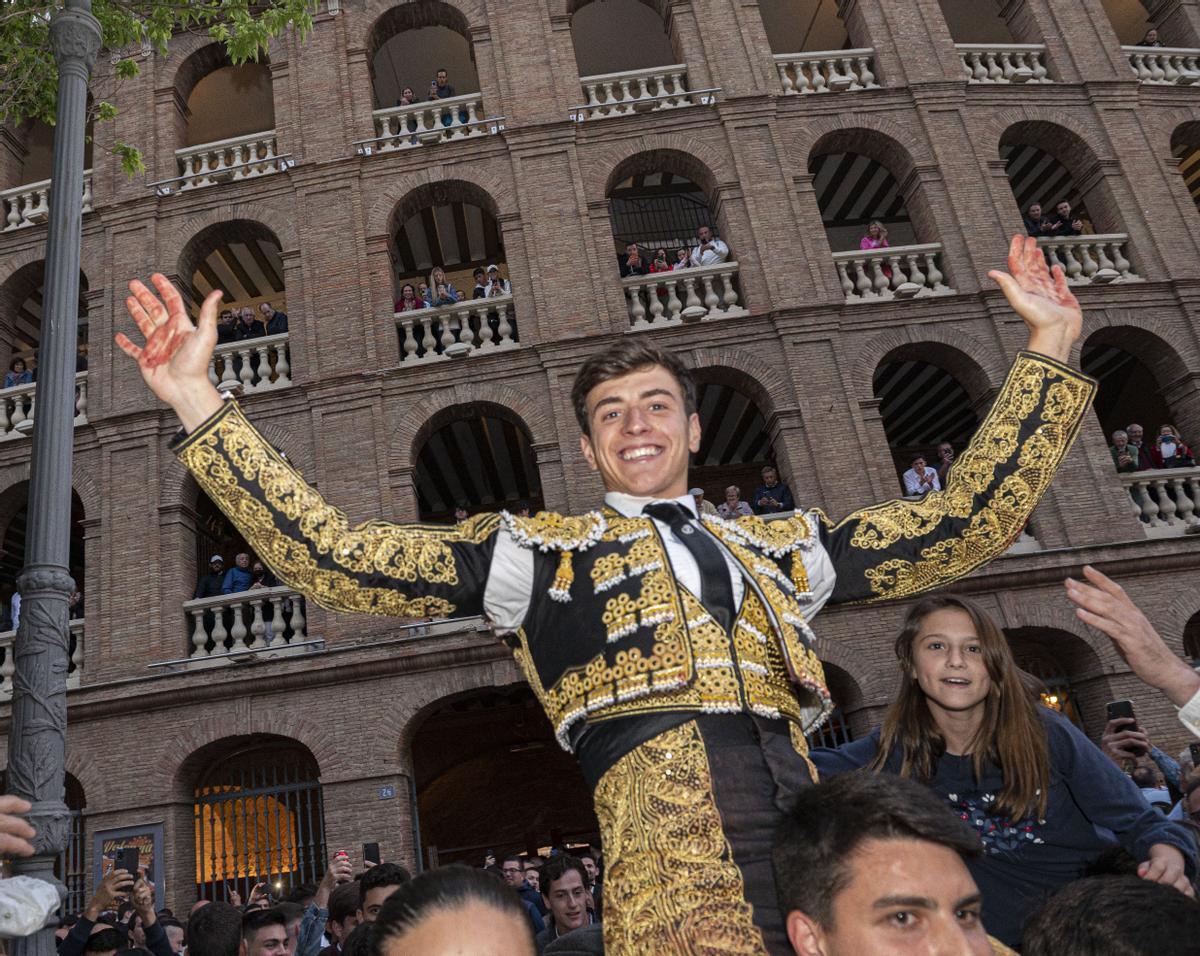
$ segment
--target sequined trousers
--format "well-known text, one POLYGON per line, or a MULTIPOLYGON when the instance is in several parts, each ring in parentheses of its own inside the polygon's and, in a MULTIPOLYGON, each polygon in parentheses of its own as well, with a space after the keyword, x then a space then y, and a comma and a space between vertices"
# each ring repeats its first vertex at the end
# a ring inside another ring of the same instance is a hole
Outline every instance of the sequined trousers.
MULTIPOLYGON (((698 715, 639 744, 610 764, 599 778, 593 793, 605 858, 604 935, 606 956, 667 956, 671 954, 707 954, 714 956, 787 956, 791 953, 777 901, 771 855, 774 831, 798 789, 812 781, 808 762, 792 748, 787 722, 742 715, 698 715)), ((586 747, 578 755, 588 772, 586 747)))

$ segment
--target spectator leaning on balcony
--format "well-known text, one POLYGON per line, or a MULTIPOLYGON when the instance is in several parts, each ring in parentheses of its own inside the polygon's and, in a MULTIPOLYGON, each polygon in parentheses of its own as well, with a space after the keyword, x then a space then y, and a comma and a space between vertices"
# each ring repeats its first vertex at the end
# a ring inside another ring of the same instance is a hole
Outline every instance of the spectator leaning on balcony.
POLYGON ((1045 227, 1046 221, 1043 215, 1042 207, 1040 203, 1034 203, 1029 206, 1027 213, 1023 217, 1023 222, 1025 230, 1028 236, 1035 237, 1041 236, 1045 234, 1045 227))
POLYGON ((436 292, 432 304, 436 307, 454 304, 458 301, 457 296, 452 287, 445 283, 438 283, 436 287, 436 292))
POLYGON ((487 279, 487 274, 483 268, 477 267, 473 273, 474 286, 472 296, 473 299, 478 299, 485 298, 488 292, 487 279))
POLYGON ((435 267, 431 273, 429 281, 429 287, 435 291, 435 298, 442 296, 441 287, 444 286, 446 295, 449 296, 452 303, 459 301, 460 295, 453 285, 448 279, 444 270, 440 267, 435 267))
POLYGON ((194 599, 214 597, 222 594, 225 576, 223 557, 215 553, 210 559, 209 572, 200 578, 195 592, 194 599))
POLYGON ((672 266, 672 270, 686 269, 690 267, 690 261, 689 250, 685 247, 680 247, 676 253, 676 260, 672 266))
POLYGON ((4 388, 9 388, 24 384, 32 383, 33 379, 32 371, 28 370, 24 359, 20 357, 15 357, 11 360, 9 370, 6 374, 4 380, 4 388))
POLYGON ((253 309, 249 307, 241 308, 238 321, 235 327, 235 340, 240 341, 263 336, 266 334, 263 324, 255 318, 253 309))
POLYGON ((689 493, 695 501, 698 513, 702 515, 708 515, 717 516, 719 513, 717 507, 710 502, 705 500, 703 488, 697 487, 689 489, 689 493))
POLYGON ((268 302, 262 302, 259 307, 265 327, 266 335, 274 335, 286 333, 288 329, 288 317, 286 313, 277 310, 268 302))
POLYGON ((227 594, 239 593, 249 589, 253 581, 250 569, 250 554, 242 552, 235 556, 235 566, 228 570, 223 580, 221 594, 227 594))
POLYGON ((217 328, 218 340, 218 345, 236 341, 236 334, 235 315, 232 310, 226 309, 221 312, 217 328))
POLYGON ((1168 423, 1160 425, 1160 432, 1155 445, 1151 450, 1153 468, 1190 467, 1194 466, 1194 457, 1190 448, 1184 444, 1174 426, 1168 423))
POLYGON ((511 294, 511 287, 509 281, 501 276, 499 268, 494 264, 490 264, 487 268, 487 287, 486 296, 489 298, 511 294))
POLYGON ((936 451, 937 464, 936 469, 938 479, 941 485, 945 487, 947 481, 948 473, 954 461, 954 450, 952 445, 945 441, 938 444, 936 451))
POLYGON ((756 490, 753 500, 753 508, 756 513, 761 515, 793 511, 795 507, 793 496, 788 486, 780 481, 777 470, 772 465, 764 466, 761 472, 762 482, 756 490))
POLYGON ((417 296, 423 303, 425 308, 432 306, 432 296, 430 288, 426 282, 419 282, 417 289, 417 296))
POLYGON ((906 494, 912 496, 922 496, 931 491, 940 491, 941 487, 937 472, 927 466, 923 455, 917 455, 912 461, 910 469, 903 474, 903 483, 906 494))
POLYGON ((1165 45, 1159 39, 1157 28, 1150 27, 1147 31, 1142 39, 1135 45, 1141 47, 1151 47, 1160 48, 1165 45))
POLYGON ((400 312, 413 311, 426 308, 428 304, 422 299, 417 294, 412 283, 405 283, 402 287, 400 297, 394 302, 394 312, 400 312))
POLYGON ((1128 444, 1130 448, 1136 450, 1137 471, 1148 470, 1154 468, 1154 463, 1150 449, 1143 439, 1143 427, 1139 424, 1133 423, 1127 426, 1128 444))
POLYGON ((645 275, 648 271, 648 265, 643 259, 637 243, 631 242, 626 245, 625 255, 620 261, 620 273, 622 278, 634 275, 645 275))
POLYGON ((753 510, 748 503, 740 499, 740 489, 735 484, 725 488, 725 501, 718 508, 718 513, 722 518, 733 519, 742 516, 748 516, 753 515, 753 510))
POLYGON ((1070 202, 1064 201, 1057 204, 1055 214, 1044 221, 1044 230, 1042 234, 1055 237, 1080 235, 1083 231, 1083 221, 1072 215, 1070 202))
POLYGON ((1129 447, 1127 431, 1117 430, 1112 433, 1113 444, 1110 449, 1114 464, 1119 473, 1133 472, 1138 470, 1138 451, 1129 447))
POLYGON ((729 252, 728 246, 721 240, 715 236, 711 227, 703 224, 697 231, 697 237, 698 245, 691 252, 689 261, 692 266, 707 266, 724 262, 728 258, 729 252))

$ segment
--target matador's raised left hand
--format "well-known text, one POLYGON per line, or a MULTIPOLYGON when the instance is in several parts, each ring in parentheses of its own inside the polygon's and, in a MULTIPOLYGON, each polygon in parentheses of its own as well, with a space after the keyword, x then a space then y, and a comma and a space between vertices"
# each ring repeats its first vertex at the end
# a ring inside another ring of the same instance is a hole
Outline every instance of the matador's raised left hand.
POLYGON ((1048 268, 1043 253, 1035 238, 1015 235, 1011 243, 1008 258, 1009 273, 998 270, 989 271, 988 276, 998 283, 1015 311, 1024 319, 1030 334, 1028 349, 1066 363, 1072 346, 1081 334, 1082 310, 1076 298, 1070 290, 1061 267, 1048 268))

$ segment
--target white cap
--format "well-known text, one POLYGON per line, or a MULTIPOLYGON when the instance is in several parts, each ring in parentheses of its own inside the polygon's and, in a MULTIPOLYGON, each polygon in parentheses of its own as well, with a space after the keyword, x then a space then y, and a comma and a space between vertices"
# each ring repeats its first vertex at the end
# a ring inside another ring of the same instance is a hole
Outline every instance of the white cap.
POLYGON ((689 494, 694 497, 703 495, 705 491, 701 488, 697 487, 689 490, 689 494))
POLYGON ((498 272, 498 266, 494 264, 489 264, 487 267, 487 271, 490 272, 494 271, 498 272))
POLYGON ((214 554, 210 559, 209 564, 217 562, 225 563, 222 556, 218 554, 214 554))

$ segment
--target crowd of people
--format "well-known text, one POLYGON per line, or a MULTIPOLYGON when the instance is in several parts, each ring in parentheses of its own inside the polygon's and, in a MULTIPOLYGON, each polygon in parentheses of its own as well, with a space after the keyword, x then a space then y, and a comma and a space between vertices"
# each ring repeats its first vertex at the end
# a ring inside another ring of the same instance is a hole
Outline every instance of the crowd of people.
POLYGON ((225 308, 220 311, 217 327, 218 344, 223 344, 285 333, 288 331, 288 315, 277 309, 268 301, 264 301, 259 304, 258 311, 260 317, 256 317, 254 308, 247 306, 239 309, 225 308))
MULTIPOLYGON (((435 267, 431 272, 428 280, 417 283, 406 282, 402 285, 399 296, 394 303, 394 312, 398 313, 455 304, 468 298, 464 291, 458 290, 441 267, 435 267)), ((471 300, 496 298, 511 295, 511 285, 496 264, 490 264, 485 268, 476 268, 473 273, 474 286, 470 296, 471 300)))
POLYGON ((1179 467, 1192 467, 1195 463, 1193 452, 1183 440, 1174 425, 1166 422, 1159 427, 1159 434, 1153 442, 1145 442, 1143 425, 1134 423, 1112 433, 1112 443, 1110 450, 1115 468, 1120 473, 1179 467))
POLYGON ((1084 221, 1072 212, 1071 204, 1065 200, 1058 203, 1053 214, 1045 215, 1041 203, 1032 203, 1022 218, 1026 234, 1033 237, 1056 237, 1081 235, 1084 231, 1084 221))
POLYGON ((627 243, 625 253, 617 258, 621 278, 670 272, 682 269, 713 265, 724 262, 728 259, 730 251, 728 245, 716 236, 711 226, 703 225, 697 228, 695 245, 690 248, 681 245, 672 254, 664 247, 658 247, 650 255, 636 242, 627 243))

